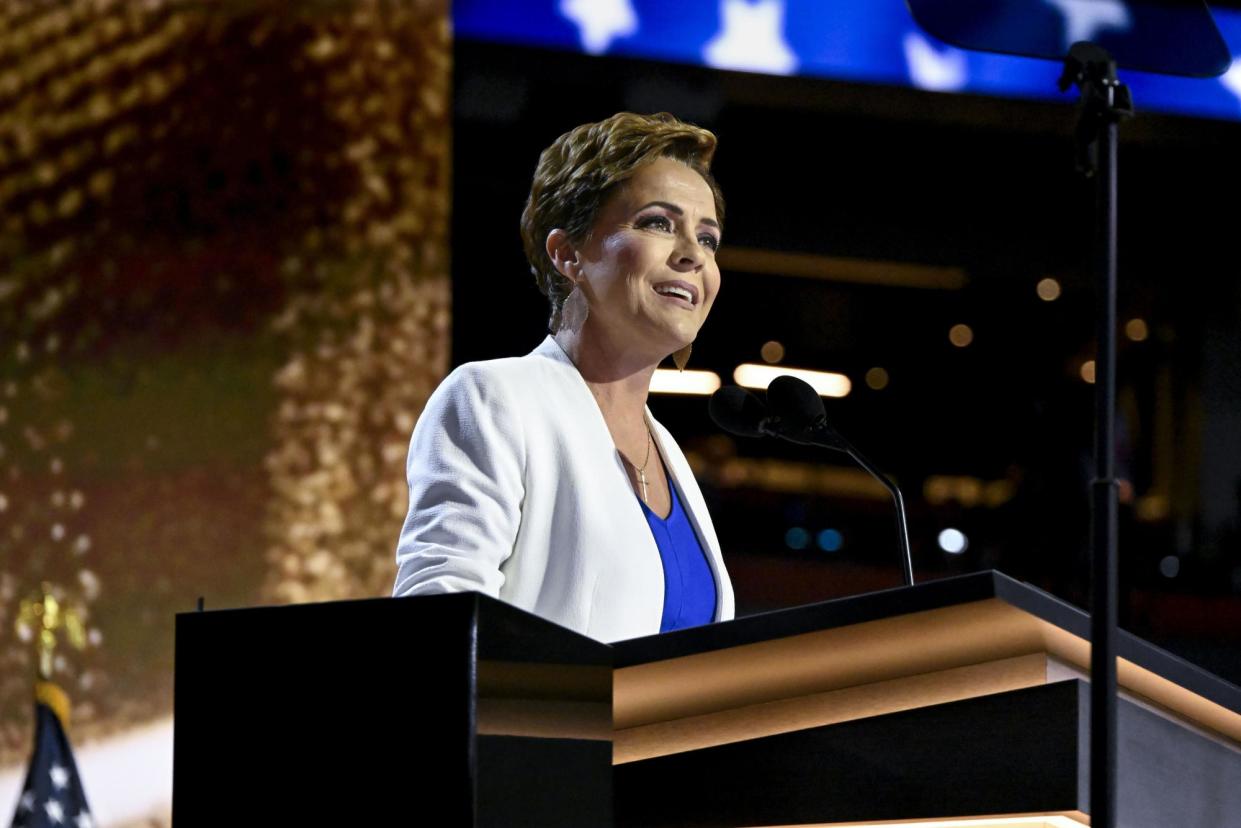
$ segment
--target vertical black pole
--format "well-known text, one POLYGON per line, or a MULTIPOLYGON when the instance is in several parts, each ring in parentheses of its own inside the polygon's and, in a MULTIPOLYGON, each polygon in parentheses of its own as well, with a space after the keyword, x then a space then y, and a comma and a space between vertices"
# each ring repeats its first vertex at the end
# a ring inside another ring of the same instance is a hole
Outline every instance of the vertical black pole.
POLYGON ((1118 489, 1115 471, 1115 432, 1117 297, 1117 181, 1118 119, 1113 113, 1117 83, 1113 63, 1100 83, 1107 100, 1102 115, 1099 139, 1097 261, 1100 309, 1098 314, 1095 383, 1096 415, 1096 474, 1092 486, 1092 621, 1090 795, 1091 824, 1096 828, 1116 828, 1117 690, 1116 657, 1117 601, 1118 489))

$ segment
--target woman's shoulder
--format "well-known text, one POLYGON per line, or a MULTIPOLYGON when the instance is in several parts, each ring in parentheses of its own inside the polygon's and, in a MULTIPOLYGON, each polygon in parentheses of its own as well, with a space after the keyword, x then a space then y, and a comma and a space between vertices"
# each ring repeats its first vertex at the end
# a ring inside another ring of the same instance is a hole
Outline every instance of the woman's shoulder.
POLYGON ((563 372, 565 366, 571 364, 550 335, 533 350, 525 355, 504 357, 466 362, 453 369, 443 382, 471 382, 490 379, 504 381, 543 374, 563 372))
POLYGON ((462 395, 505 396, 528 397, 530 391, 567 376, 566 367, 576 371, 550 335, 531 352, 525 355, 466 362, 453 369, 437 388, 436 395, 454 397, 462 395))

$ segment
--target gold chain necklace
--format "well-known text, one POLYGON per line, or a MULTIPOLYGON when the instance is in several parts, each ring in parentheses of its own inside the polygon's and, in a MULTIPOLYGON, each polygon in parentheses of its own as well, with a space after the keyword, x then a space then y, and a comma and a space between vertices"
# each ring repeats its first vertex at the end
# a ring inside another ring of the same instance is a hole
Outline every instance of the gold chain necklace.
POLYGON ((641 497, 644 503, 648 503, 648 483, 645 472, 650 460, 652 439, 649 427, 646 428, 647 437, 646 454, 641 468, 635 464, 621 452, 622 457, 632 466, 637 473, 641 490, 641 497))

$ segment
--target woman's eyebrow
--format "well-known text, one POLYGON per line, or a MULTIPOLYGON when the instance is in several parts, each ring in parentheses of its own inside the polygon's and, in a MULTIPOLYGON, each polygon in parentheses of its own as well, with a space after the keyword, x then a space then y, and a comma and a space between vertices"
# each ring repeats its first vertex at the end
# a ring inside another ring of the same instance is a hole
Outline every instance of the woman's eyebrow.
MULTIPOLYGON (((662 207, 679 216, 684 216, 684 210, 675 204, 663 201, 652 201, 637 209, 640 211, 654 206, 662 207)), ((700 223, 719 229, 720 225, 715 219, 709 218, 701 218, 700 223)))

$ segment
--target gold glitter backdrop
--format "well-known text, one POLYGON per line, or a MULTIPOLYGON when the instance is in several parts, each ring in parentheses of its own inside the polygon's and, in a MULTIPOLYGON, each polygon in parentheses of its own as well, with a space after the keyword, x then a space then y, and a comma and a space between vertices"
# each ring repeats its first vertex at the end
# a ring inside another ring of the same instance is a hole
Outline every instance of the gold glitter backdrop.
POLYGON ((209 607, 382 595, 391 588, 394 544, 406 504, 402 464, 410 430, 430 391, 448 368, 449 37, 447 0, 346 0, 298 3, 161 0, 8 1, 0 6, 0 764, 20 761, 29 749, 34 630, 18 621, 22 603, 49 591, 85 618, 86 650, 60 649, 57 674, 75 702, 75 740, 84 741, 171 712, 173 617, 203 595, 209 607))

